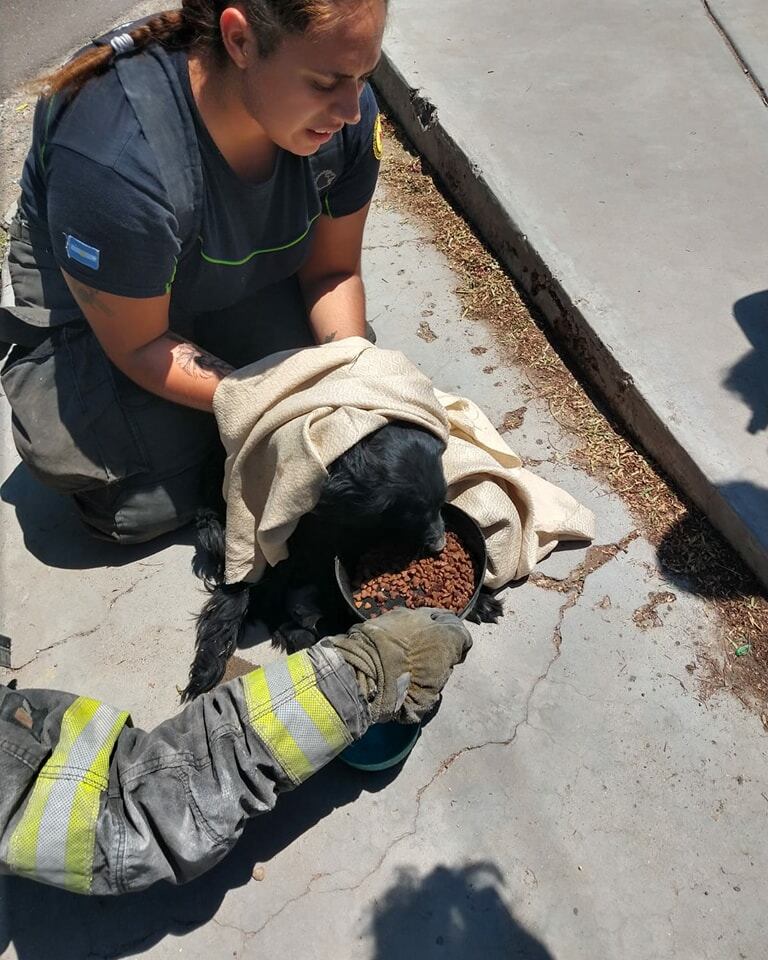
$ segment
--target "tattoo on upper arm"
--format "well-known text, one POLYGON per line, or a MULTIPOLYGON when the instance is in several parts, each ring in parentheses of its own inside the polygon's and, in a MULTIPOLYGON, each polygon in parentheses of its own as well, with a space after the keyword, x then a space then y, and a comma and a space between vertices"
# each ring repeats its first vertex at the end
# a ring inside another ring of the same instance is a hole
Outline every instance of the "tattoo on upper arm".
POLYGON ((327 344, 333 342, 336 338, 338 331, 333 331, 325 336, 323 339, 323 344, 327 344))
POLYGON ((171 351, 175 363, 188 375, 196 379, 209 379, 216 374, 224 376, 232 372, 234 368, 230 365, 194 344, 169 331, 166 336, 177 342, 177 346, 173 347, 171 351))
POLYGON ((85 285, 69 276, 69 285, 79 305, 82 306, 94 307, 106 316, 112 316, 113 312, 109 305, 104 301, 100 291, 96 290, 85 285))

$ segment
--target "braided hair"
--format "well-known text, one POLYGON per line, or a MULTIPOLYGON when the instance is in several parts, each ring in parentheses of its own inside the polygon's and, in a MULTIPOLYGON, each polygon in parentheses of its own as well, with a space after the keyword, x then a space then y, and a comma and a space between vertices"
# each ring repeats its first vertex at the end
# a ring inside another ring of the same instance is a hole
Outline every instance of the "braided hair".
MULTIPOLYGON (((159 13, 123 35, 126 39, 123 43, 124 49, 139 50, 152 42, 158 42, 171 49, 208 49, 223 63, 227 59, 219 25, 222 12, 234 3, 229 0, 182 0, 181 8, 159 13)), ((255 34, 259 55, 264 58, 274 52, 286 35, 303 33, 311 26, 320 26, 329 21, 340 7, 353 7, 358 0, 241 0, 239 4, 255 34)), ((59 69, 41 77, 35 85, 48 96, 66 90, 69 95, 75 95, 88 80, 103 73, 109 68, 119 51, 109 44, 91 47, 59 69)))

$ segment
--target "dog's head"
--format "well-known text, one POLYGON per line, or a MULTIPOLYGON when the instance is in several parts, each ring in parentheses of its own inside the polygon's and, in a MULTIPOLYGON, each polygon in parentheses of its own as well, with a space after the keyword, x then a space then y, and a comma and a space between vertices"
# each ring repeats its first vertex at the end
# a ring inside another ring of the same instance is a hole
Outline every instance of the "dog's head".
POLYGON ((412 543, 415 548, 438 552, 445 545, 445 529, 441 511, 447 493, 442 461, 445 443, 424 429, 399 421, 389 424, 364 438, 334 462, 329 469, 329 477, 315 511, 320 519, 337 527, 363 536, 373 530, 382 529, 412 543))

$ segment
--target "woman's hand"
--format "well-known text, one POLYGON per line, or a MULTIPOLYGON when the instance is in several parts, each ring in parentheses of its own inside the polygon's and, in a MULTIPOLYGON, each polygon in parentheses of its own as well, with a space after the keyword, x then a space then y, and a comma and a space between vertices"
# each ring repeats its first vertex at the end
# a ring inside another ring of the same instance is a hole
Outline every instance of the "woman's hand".
POLYGON ((89 287, 62 271, 69 288, 105 352, 114 365, 141 387, 168 400, 212 413, 212 397, 219 383, 233 368, 220 359, 168 330, 169 293, 160 297, 139 299, 116 296, 89 287))

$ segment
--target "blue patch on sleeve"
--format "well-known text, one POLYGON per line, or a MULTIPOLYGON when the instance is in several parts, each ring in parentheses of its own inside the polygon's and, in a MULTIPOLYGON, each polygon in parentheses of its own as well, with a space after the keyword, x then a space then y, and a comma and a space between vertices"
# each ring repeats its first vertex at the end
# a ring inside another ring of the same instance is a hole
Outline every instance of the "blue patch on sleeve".
POLYGON ((66 252, 69 258, 81 264, 94 270, 99 270, 100 253, 99 249, 88 245, 71 235, 66 235, 66 252))

